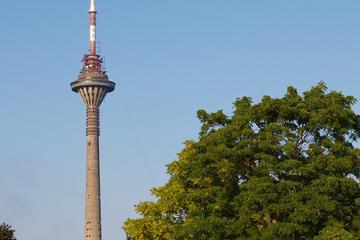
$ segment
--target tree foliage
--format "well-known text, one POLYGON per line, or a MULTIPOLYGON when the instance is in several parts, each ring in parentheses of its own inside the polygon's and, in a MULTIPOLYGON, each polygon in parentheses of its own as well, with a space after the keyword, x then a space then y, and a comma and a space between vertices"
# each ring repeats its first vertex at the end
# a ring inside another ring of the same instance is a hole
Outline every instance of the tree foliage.
POLYGON ((123 227, 130 238, 136 240, 156 239, 163 240, 183 239, 192 240, 226 240, 239 239, 289 240, 312 239, 316 240, 335 239, 359 239, 360 231, 360 189, 359 185, 360 171, 360 150, 354 146, 360 135, 360 118, 351 110, 356 99, 336 91, 328 91, 323 82, 300 95, 294 87, 289 87, 286 94, 281 98, 272 98, 265 95, 260 103, 254 104, 248 96, 234 101, 234 110, 231 117, 220 111, 211 114, 203 110, 198 110, 198 117, 202 124, 198 141, 186 141, 184 149, 178 154, 178 159, 168 165, 169 180, 164 186, 152 189, 152 193, 158 200, 142 202, 136 206, 136 211, 142 216, 137 219, 128 219, 123 227))
POLYGON ((11 226, 7 224, 3 223, 0 226, 0 240, 16 240, 15 235, 14 237, 15 230, 13 230, 11 226))

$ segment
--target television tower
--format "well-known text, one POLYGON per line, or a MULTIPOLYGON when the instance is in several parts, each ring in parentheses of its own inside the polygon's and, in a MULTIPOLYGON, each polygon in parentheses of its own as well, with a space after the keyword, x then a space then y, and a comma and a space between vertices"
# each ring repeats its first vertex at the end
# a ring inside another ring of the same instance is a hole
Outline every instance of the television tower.
POLYGON ((115 87, 115 83, 109 80, 106 72, 102 66, 103 61, 96 51, 96 15, 95 0, 90 0, 90 8, 89 12, 90 18, 90 49, 89 54, 85 54, 82 60, 83 65, 77 80, 71 83, 71 87, 72 91, 79 93, 87 109, 87 121, 86 125, 87 145, 86 176, 85 216, 85 240, 101 240, 101 214, 100 191, 100 179, 99 156, 99 137, 100 133, 99 122, 99 108, 106 94, 113 91, 115 87))

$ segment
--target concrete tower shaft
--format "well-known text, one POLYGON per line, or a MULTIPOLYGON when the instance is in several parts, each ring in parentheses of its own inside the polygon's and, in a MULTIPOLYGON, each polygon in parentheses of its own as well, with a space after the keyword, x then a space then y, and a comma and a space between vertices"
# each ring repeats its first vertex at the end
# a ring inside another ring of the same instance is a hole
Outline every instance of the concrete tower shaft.
POLYGON ((83 60, 82 58, 83 66, 77 79, 77 80, 71 83, 72 90, 80 95, 86 106, 87 112, 87 120, 86 127, 87 143, 86 166, 86 185, 85 208, 85 240, 101 240, 101 213, 100 190, 100 168, 99 149, 100 123, 99 118, 100 106, 107 93, 114 91, 115 83, 109 80, 106 72, 102 66, 102 59, 96 52, 96 15, 95 0, 90 0, 90 8, 89 12, 90 16, 90 47, 89 54, 84 55, 83 60))

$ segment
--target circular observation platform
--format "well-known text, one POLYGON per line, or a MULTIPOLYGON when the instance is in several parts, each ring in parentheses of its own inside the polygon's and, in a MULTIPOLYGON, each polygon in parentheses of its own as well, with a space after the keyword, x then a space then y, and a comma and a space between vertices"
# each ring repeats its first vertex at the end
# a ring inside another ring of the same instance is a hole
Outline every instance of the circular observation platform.
POLYGON ((80 88, 89 87, 99 87, 104 88, 106 89, 108 93, 113 91, 115 88, 115 83, 109 80, 108 79, 107 75, 104 73, 81 73, 76 81, 75 81, 71 83, 71 87, 72 91, 77 92, 80 88))

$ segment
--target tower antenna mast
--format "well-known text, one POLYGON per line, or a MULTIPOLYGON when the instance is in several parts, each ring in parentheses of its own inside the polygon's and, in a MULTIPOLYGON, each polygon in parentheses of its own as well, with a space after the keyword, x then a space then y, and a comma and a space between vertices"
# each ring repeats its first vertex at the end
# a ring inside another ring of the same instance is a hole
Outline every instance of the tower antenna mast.
POLYGON ((90 8, 89 12, 90 18, 90 55, 94 56, 95 54, 96 56, 96 16, 97 14, 96 9, 95 0, 90 0, 90 8))

